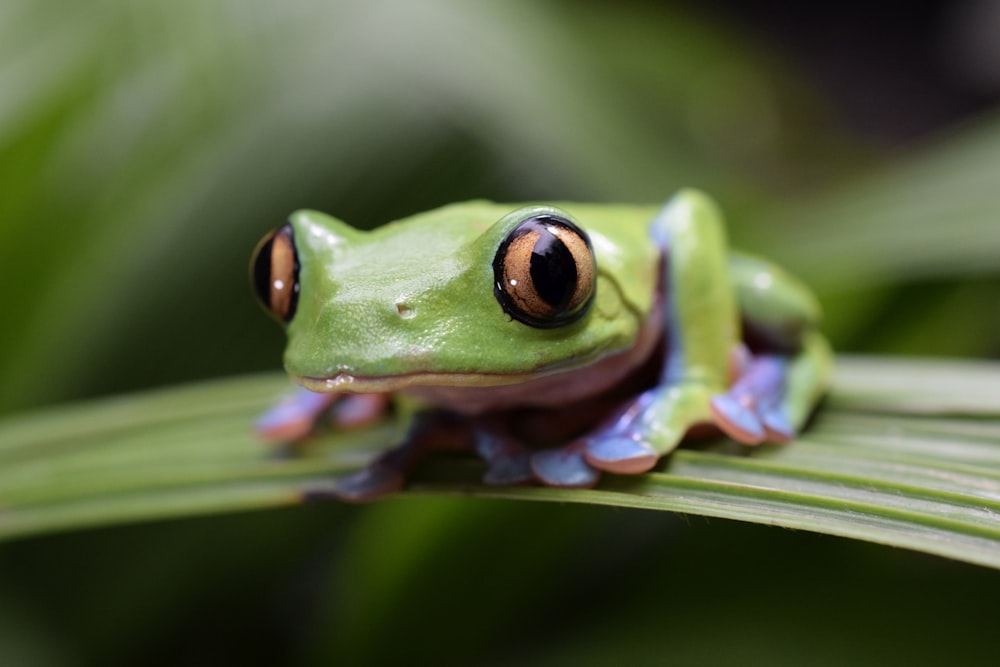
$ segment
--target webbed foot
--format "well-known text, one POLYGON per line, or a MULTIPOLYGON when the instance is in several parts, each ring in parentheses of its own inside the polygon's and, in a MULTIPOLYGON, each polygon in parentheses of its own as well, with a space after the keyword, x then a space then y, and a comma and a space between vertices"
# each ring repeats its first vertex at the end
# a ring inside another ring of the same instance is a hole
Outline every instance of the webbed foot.
POLYGON ((710 419, 709 403, 710 395, 704 386, 694 383, 682 385, 652 388, 636 397, 612 419, 592 434, 563 447, 535 453, 532 458, 532 468, 539 481, 550 486, 578 488, 592 487, 598 482, 602 471, 620 474, 640 474, 653 468, 661 456, 676 447, 691 426, 710 419))

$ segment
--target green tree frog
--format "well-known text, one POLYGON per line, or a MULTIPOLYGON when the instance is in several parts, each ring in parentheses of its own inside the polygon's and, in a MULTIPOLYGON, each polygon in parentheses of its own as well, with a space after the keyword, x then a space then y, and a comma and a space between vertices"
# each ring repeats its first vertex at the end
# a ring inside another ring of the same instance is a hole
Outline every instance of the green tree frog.
POLYGON ((348 429, 379 420, 395 395, 406 394, 425 408, 415 414, 403 442, 383 453, 361 471, 332 482, 332 495, 350 501, 372 500, 402 488, 408 472, 430 451, 455 450, 474 452, 486 462, 485 483, 593 487, 602 473, 633 474, 649 470, 688 434, 720 431, 745 445, 789 441, 803 425, 828 383, 833 357, 817 326, 820 308, 811 292, 793 277, 764 259, 729 251, 721 214, 706 194, 685 189, 660 208, 572 203, 509 205, 478 201, 450 205, 363 233, 317 211, 299 211, 260 242, 251 261, 251 280, 261 304, 287 329, 286 370, 303 388, 264 414, 256 427, 264 438, 287 442, 307 439, 320 419, 348 429))

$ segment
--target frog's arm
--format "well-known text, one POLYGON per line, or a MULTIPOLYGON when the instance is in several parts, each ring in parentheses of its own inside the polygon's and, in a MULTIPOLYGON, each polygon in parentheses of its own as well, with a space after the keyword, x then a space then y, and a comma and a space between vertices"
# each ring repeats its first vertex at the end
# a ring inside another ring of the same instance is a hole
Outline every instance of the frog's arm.
POLYGON ((725 393, 729 382, 730 357, 739 342, 739 320, 734 291, 728 276, 728 250, 721 216, 711 199, 696 191, 682 191, 668 202, 651 224, 652 239, 664 252, 662 284, 666 286, 660 310, 668 340, 668 355, 658 385, 638 396, 621 413, 616 420, 585 439, 566 447, 537 453, 532 458, 533 471, 544 483, 556 486, 591 486, 599 480, 599 470, 620 473, 637 473, 650 469, 661 455, 672 450, 694 424, 712 422, 711 397, 725 393))
POLYGON ((799 431, 806 422, 813 409, 827 390, 833 370, 833 352, 825 337, 816 330, 811 330, 804 334, 799 352, 792 357, 788 371, 786 396, 784 402, 788 417, 795 432, 799 431))

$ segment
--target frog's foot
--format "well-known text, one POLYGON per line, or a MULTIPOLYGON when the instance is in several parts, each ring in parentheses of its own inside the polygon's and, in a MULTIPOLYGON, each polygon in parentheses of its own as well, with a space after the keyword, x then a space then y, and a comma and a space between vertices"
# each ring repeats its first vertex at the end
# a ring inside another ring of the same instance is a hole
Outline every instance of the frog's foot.
POLYGON ((768 442, 786 442, 795 436, 795 430, 784 407, 789 362, 787 358, 774 355, 764 355, 753 359, 747 365, 743 373, 725 393, 714 396, 711 402, 712 415, 717 426, 730 437, 742 443, 752 445, 768 442))
POLYGON ((677 446, 691 427, 712 419, 709 407, 710 393, 707 387, 698 382, 684 382, 679 384, 652 388, 639 395, 612 420, 582 442, 585 461, 593 468, 617 474, 637 474, 645 472, 655 466, 659 458, 677 446))
POLYGON ((302 388, 298 388, 260 416, 256 423, 256 432, 265 440, 276 442, 296 442, 306 439, 313 431, 319 421, 328 416, 330 422, 339 429, 352 430, 365 427, 379 420, 386 412, 389 402, 389 394, 357 394, 319 393, 302 388))
POLYGON ((476 452, 489 466, 483 477, 483 482, 490 485, 512 486, 529 484, 534 481, 531 465, 531 450, 513 438, 497 431, 485 429, 476 430, 474 447, 476 452))
POLYGON ((622 409, 617 416, 583 441, 583 450, 585 459, 592 467, 609 472, 621 474, 637 474, 647 471, 655 465, 660 455, 643 437, 642 422, 642 415, 655 408, 662 393, 661 389, 655 388, 642 393, 622 409))

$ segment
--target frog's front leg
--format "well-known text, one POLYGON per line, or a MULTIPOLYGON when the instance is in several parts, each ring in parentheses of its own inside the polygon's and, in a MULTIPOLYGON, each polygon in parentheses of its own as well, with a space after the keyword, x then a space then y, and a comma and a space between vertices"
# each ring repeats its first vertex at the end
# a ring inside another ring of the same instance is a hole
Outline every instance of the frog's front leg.
POLYGON ((589 436, 560 449, 543 451, 533 456, 532 467, 542 483, 557 486, 586 487, 597 483, 600 470, 619 473, 640 473, 652 467, 661 455, 673 449, 693 425, 712 421, 711 398, 725 392, 729 380, 730 361, 739 344, 739 322, 734 292, 727 271, 727 246, 721 218, 713 203, 698 192, 685 191, 672 198, 651 224, 652 239, 663 251, 660 313, 665 331, 667 355, 657 386, 643 392, 622 409, 618 416, 589 436))

